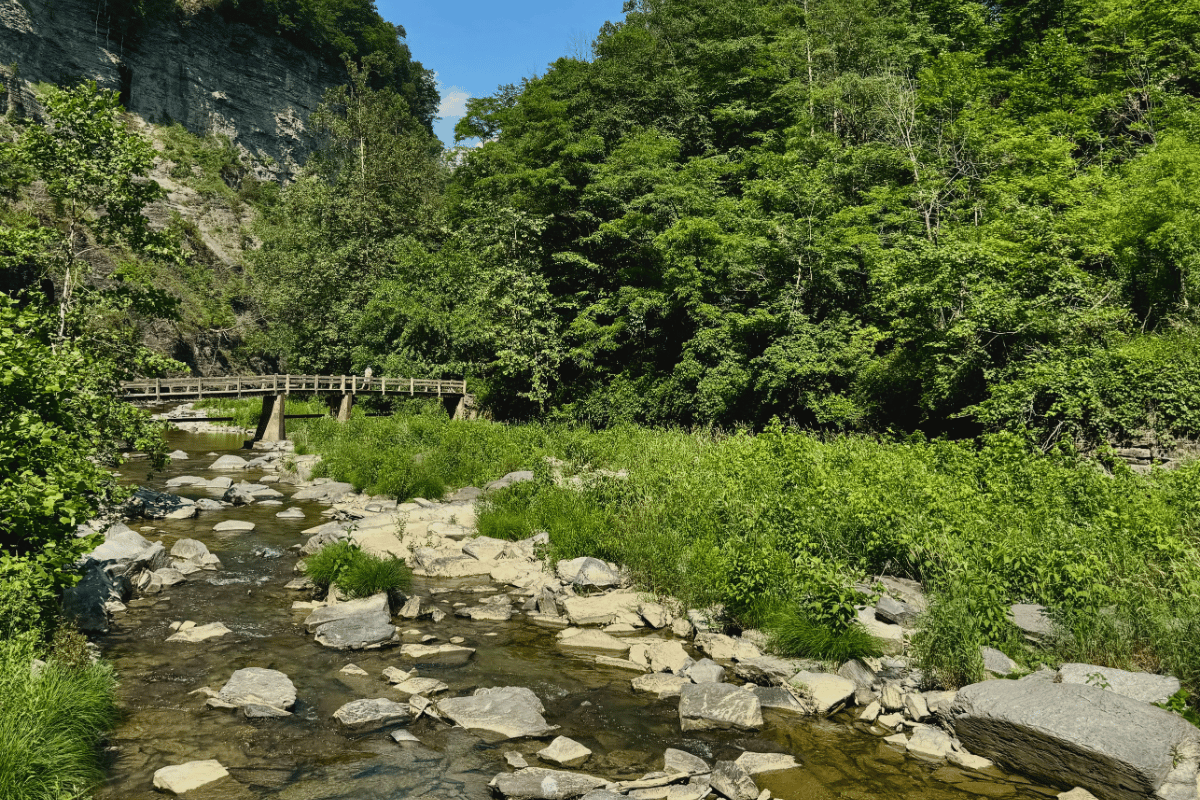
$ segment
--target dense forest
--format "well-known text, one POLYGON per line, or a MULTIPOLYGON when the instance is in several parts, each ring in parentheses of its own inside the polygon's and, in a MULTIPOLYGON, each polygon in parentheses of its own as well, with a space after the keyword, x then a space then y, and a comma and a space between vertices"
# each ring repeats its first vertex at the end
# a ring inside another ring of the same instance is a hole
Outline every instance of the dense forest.
POLYGON ((1191 400, 1200 384, 1195 331, 1197 214, 1190 187, 1197 177, 1197 16, 1187 3, 901 3, 849 0, 628 3, 626 17, 599 32, 591 60, 561 58, 539 77, 472 101, 456 133, 484 141, 442 172, 442 185, 420 174, 434 163, 403 162, 394 146, 370 145, 389 120, 359 118, 367 166, 355 176, 336 166, 345 138, 269 212, 264 244, 252 266, 272 345, 292 369, 430 371, 480 378, 491 403, 509 416, 546 412, 603 424, 622 419, 695 424, 762 424, 773 416, 828 430, 915 430, 964 436, 995 428, 1026 428, 1044 442, 1063 432, 1098 441, 1149 426, 1164 435, 1200 432, 1200 411, 1191 400), (400 213, 396 191, 408 174, 426 191, 400 191, 410 209, 400 213), (286 295, 304 273, 306 305, 286 295))

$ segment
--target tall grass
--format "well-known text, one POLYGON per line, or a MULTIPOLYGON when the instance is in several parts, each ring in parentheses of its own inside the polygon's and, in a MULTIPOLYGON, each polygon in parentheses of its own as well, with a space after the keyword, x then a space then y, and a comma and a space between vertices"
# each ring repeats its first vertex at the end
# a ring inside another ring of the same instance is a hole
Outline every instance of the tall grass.
POLYGON ((39 673, 30 668, 39 651, 33 635, 0 640, 0 796, 8 800, 64 800, 77 797, 104 778, 97 747, 116 719, 113 676, 109 667, 50 657, 39 673))
POLYGON ((350 599, 368 597, 383 592, 393 596, 398 596, 410 588, 412 575, 404 561, 395 557, 383 558, 364 552, 351 542, 341 541, 327 546, 305 559, 305 574, 316 584, 325 588, 334 583, 350 599))
MULTIPOLYGON (((411 414, 388 419, 360 419, 344 425, 318 420, 299 435, 301 446, 322 453, 327 473, 367 491, 406 495, 485 482, 514 469, 533 469, 538 479, 491 495, 479 510, 480 532, 505 539, 548 530, 555 557, 593 556, 627 565, 643 588, 676 596, 691 605, 723 604, 736 624, 780 628, 779 619, 808 621, 838 634, 851 628, 855 605, 873 599, 854 585, 880 573, 921 579, 944 607, 929 617, 921 656, 932 673, 951 683, 978 675, 969 650, 983 643, 1019 651, 1021 640, 1004 616, 1013 601, 1040 602, 1052 608, 1066 629, 1093 627, 1100 613, 1125 622, 1115 628, 1131 638, 1113 657, 1176 673, 1194 691, 1200 687, 1200 624, 1189 625, 1200 590, 1200 464, 1147 476, 1107 474, 1068 451, 1042 454, 1014 435, 998 435, 979 442, 909 440, 882 442, 864 437, 821 438, 776 426, 756 436, 625 427, 596 431, 563 425, 512 425, 450 421, 442 414, 411 414), (591 477, 575 487, 554 482, 546 456, 563 460, 586 478, 601 469, 628 469, 628 478, 591 477)), ((1029 662, 1060 657, 1056 652, 1008 653, 1029 662)), ((819 637, 806 633, 794 642, 819 643, 819 637)), ((1096 646, 1088 657, 1104 661, 1103 647, 1096 646)), ((836 655, 833 637, 825 651, 836 655)))

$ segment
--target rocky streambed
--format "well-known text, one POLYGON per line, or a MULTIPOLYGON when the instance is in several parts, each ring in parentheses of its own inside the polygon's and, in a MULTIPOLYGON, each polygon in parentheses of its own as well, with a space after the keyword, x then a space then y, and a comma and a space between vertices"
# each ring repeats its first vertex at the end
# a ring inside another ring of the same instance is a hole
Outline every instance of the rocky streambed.
POLYGON ((133 461, 124 475, 148 488, 130 510, 143 517, 110 527, 96 567, 70 603, 119 671, 123 718, 111 741, 109 779, 97 798, 148 798, 174 792, 197 798, 465 798, 636 800, 887 798, 1053 797, 1075 785, 1088 786, 1100 797, 1194 797, 1199 750, 1185 722, 1136 698, 1048 673, 1016 681, 992 681, 955 693, 922 692, 903 654, 903 613, 915 601, 899 583, 879 611, 863 614, 899 651, 883 659, 839 665, 781 659, 765 654, 755 633, 725 637, 703 610, 682 609, 629 588, 618 566, 590 559, 546 565, 542 538, 506 543, 475 535, 475 503, 485 489, 467 488, 444 500, 404 503, 356 495, 348 485, 310 478, 311 460, 282 451, 241 451, 241 436, 170 433, 176 458, 166 472, 150 477, 133 461), (400 603, 381 596, 348 602, 320 596, 297 569, 305 554, 347 537, 369 551, 405 557, 417 575, 410 596, 400 603), (992 759, 1042 777, 1040 782, 1000 767, 992 759))

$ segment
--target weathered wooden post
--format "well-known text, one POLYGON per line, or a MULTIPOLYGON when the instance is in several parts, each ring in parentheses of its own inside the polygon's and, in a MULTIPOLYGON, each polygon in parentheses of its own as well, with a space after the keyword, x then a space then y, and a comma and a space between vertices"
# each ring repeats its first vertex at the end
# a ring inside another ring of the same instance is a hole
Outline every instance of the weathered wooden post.
POLYGON ((347 422, 350 418, 354 400, 354 394, 350 393, 346 393, 341 396, 337 417, 337 422, 347 422))

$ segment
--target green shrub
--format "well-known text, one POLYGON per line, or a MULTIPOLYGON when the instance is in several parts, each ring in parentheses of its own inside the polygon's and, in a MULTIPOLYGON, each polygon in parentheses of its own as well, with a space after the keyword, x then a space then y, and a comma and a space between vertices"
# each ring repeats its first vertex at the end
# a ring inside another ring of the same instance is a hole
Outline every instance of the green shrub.
POLYGON ((913 663, 922 670, 929 685, 956 688, 982 680, 985 675, 981 649, 986 640, 982 628, 975 614, 975 606, 965 594, 949 592, 934 596, 931 605, 919 618, 917 631, 912 638, 912 651, 913 663))
POLYGON ((98 746, 116 720, 115 682, 109 666, 86 663, 65 663, 52 655, 37 674, 30 667, 38 652, 35 639, 31 635, 0 640, 0 796, 10 800, 63 800, 79 796, 104 778, 98 746))
POLYGON ((403 561, 397 558, 383 558, 364 552, 351 541, 340 541, 327 546, 305 559, 305 575, 317 585, 327 587, 334 584, 350 598, 369 597, 382 591, 394 595, 407 591, 411 585, 411 572, 403 561))

